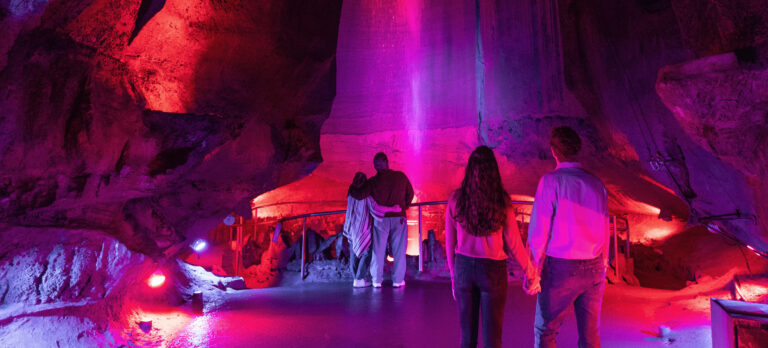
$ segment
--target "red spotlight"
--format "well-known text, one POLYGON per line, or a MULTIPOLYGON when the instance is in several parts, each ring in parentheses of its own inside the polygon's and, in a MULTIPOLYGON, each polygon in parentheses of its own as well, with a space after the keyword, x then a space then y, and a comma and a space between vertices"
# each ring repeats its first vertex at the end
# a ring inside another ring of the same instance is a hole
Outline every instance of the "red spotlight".
POLYGON ((150 276, 148 281, 148 285, 153 288, 156 288, 164 284, 164 283, 166 279, 165 275, 159 270, 157 270, 150 276))

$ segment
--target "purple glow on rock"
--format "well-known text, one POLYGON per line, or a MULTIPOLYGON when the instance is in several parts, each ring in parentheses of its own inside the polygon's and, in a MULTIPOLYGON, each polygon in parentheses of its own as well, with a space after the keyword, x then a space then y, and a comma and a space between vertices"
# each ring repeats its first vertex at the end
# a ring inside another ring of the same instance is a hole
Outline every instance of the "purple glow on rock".
POLYGON ((197 252, 200 252, 206 249, 207 247, 207 243, 205 240, 199 239, 198 238, 191 246, 191 248, 197 252))

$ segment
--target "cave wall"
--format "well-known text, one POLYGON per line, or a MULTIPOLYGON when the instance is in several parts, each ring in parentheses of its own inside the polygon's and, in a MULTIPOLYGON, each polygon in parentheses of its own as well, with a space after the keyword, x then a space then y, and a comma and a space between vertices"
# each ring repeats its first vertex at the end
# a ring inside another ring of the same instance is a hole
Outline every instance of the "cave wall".
POLYGON ((154 334, 143 332, 135 325, 146 317, 140 308, 146 305, 178 305, 190 296, 197 278, 212 277, 202 270, 184 271, 184 265, 166 261, 187 251, 190 241, 205 235, 232 211, 248 213, 251 198, 307 175, 322 161, 319 142, 321 125, 330 113, 336 82, 336 49, 341 0, 305 1, 53 0, 49 1, 0 1, 0 241, 0 342, 23 342, 33 331, 64 319, 68 326, 43 334, 38 344, 92 345, 157 344, 154 334), (147 287, 148 276, 158 269, 165 271, 169 283, 158 290, 147 287))
POLYGON ((100 231, 132 250, 155 258, 175 252, 186 239, 206 234, 231 210, 247 216, 250 203, 260 216, 287 215, 344 208, 346 188, 357 170, 373 174, 371 159, 377 151, 388 152, 392 168, 402 170, 412 179, 418 201, 444 200, 459 183, 467 157, 474 147, 483 143, 496 148, 507 190, 524 198, 532 196, 539 176, 555 167, 547 146, 549 129, 563 124, 576 128, 585 139, 584 165, 607 182, 613 212, 672 217, 676 233, 684 221, 701 222, 709 216, 739 212, 740 218, 715 223, 746 242, 766 251, 768 208, 760 199, 766 190, 764 89, 763 84, 766 6, 757 1, 628 0, 624 1, 531 0, 510 2, 450 0, 268 2, 234 1, 125 0, 35 1, 0 1, 0 197, 0 221, 7 230, 22 228, 49 229, 54 236, 73 230, 100 231))
MULTIPOLYGON (((345 3, 342 11, 338 51, 339 66, 337 95, 330 117, 323 126, 321 140, 325 160, 309 177, 258 197, 253 204, 259 216, 292 215, 313 211, 343 209, 346 189, 356 170, 374 174, 371 159, 378 150, 388 153, 392 167, 404 171, 413 182, 417 201, 445 200, 459 184, 468 155, 477 145, 486 144, 496 149, 507 190, 523 199, 533 196, 539 177, 555 166, 548 149, 548 134, 552 127, 565 124, 572 126, 585 136, 585 165, 602 176, 611 190, 611 207, 617 213, 658 214, 662 208, 677 219, 684 220, 688 215, 687 205, 666 185, 649 173, 628 136, 607 121, 607 116, 584 103, 581 91, 569 86, 570 70, 571 29, 559 10, 560 3, 549 1, 497 2, 496 1, 407 1, 383 3, 372 1, 345 3)), ((653 92, 654 78, 650 77, 647 91, 653 92)))
POLYGON ((204 235, 231 211, 248 211, 249 201, 257 195, 308 175, 321 161, 318 132, 330 109, 335 92, 336 46, 341 1, 214 1, 143 0, 125 1, 85 0, 81 1, 3 1, 0 7, 0 160, 0 221, 11 226, 47 228, 80 228, 104 231, 135 251, 156 257, 188 238, 204 235))
MULTIPOLYGON (((752 124, 748 155, 738 146, 726 146, 743 163, 735 163, 706 144, 688 122, 684 122, 656 80, 664 81, 665 67, 707 56, 747 48, 764 42, 765 5, 755 1, 678 1, 660 0, 626 1, 423 1, 380 2, 374 1, 348 2, 343 5, 338 50, 338 94, 320 140, 325 160, 309 177, 256 198, 252 205, 259 217, 281 216, 344 208, 345 191, 356 170, 374 174, 371 160, 376 151, 388 152, 392 168, 403 170, 412 179, 418 201, 444 200, 459 183, 467 156, 476 145, 486 144, 496 148, 507 190, 522 197, 533 195, 538 178, 555 166, 547 145, 550 128, 569 124, 585 137, 584 164, 608 184, 612 212, 635 214, 641 222, 660 215, 674 220, 667 224, 661 220, 632 238, 636 240, 661 240, 701 222, 697 218, 738 212, 744 217, 726 221, 709 221, 755 247, 766 250, 765 212, 759 197, 765 190, 761 141, 767 133, 760 120, 752 124)), ((710 93, 698 96, 702 103, 714 97, 718 90, 692 81, 686 85, 688 98, 701 88, 710 93)), ((741 78, 742 87, 760 91, 756 73, 741 78)), ((744 129, 714 123, 734 136, 744 129)), ((760 105, 760 98, 752 97, 741 100, 748 105, 760 105)), ((753 110, 752 118, 761 118, 761 112, 753 110)))

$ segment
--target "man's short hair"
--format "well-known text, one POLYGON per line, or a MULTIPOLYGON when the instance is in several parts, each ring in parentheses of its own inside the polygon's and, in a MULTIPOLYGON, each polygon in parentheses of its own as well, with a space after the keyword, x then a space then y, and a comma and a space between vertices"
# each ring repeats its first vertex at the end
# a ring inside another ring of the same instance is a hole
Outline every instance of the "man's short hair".
POLYGON ((381 152, 379 152, 375 154, 374 159, 373 158, 374 163, 380 161, 387 162, 388 164, 388 159, 385 153, 381 152))
POLYGON ((557 153, 561 155, 567 159, 571 159, 577 155, 581 148, 581 140, 578 134, 571 127, 564 126, 554 128, 551 132, 551 138, 550 143, 557 153))

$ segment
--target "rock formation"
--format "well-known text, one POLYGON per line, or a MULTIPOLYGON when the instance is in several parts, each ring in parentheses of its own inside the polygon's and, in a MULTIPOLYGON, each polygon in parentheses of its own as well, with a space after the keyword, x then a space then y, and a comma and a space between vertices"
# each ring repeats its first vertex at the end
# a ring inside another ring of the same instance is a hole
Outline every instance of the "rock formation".
MULTIPOLYGON (((715 222, 746 243, 765 250, 766 231, 748 220, 752 216, 765 222, 765 215, 756 197, 766 189, 759 181, 761 169, 744 174, 743 164, 762 166, 760 147, 751 148, 740 164, 730 162, 704 143, 677 114, 667 91, 666 66, 736 49, 738 56, 766 38, 761 20, 767 13, 763 5, 751 1, 707 2, 704 8, 692 1, 526 1, 505 3, 425 0, 381 3, 373 1, 345 2, 340 25, 338 94, 331 113, 322 130, 323 163, 309 177, 256 198, 254 204, 260 216, 292 215, 315 211, 343 209, 346 188, 357 170, 373 175, 372 156, 380 150, 389 153, 392 167, 404 171, 413 181, 418 201, 444 200, 459 183, 467 156, 476 145, 487 144, 496 149, 508 192, 532 197, 538 178, 555 166, 548 149, 548 131, 556 125, 570 125, 584 136, 585 166, 603 179, 609 187, 612 212, 635 215, 645 228, 651 217, 657 220, 652 228, 634 229, 633 240, 661 239, 682 231, 692 211, 691 225, 703 222, 696 219, 738 212, 749 218, 715 222)), ((690 82, 686 87, 689 96, 703 88, 713 96, 717 90, 690 82)), ((743 99, 745 111, 760 103, 760 98, 743 99)), ((763 128, 752 128, 752 144, 758 144, 763 128)), ((744 72, 749 81, 757 81, 757 72, 744 72)), ((741 147, 735 144, 726 151, 742 154, 741 147)), ((732 73, 753 69, 740 65, 732 73)), ((743 84, 760 92, 760 85, 743 84)), ((752 115, 759 118, 759 107, 752 115)))
POLYGON ((189 237, 204 235, 231 211, 248 211, 252 197, 306 175, 321 161, 318 130, 328 114, 335 90, 335 54, 340 1, 319 1, 299 4, 255 3, 247 1, 199 2, 149 1, 72 1, 32 2, 4 7, 0 102, 0 161, 0 220, 10 225, 46 228, 82 228, 102 230, 137 252, 157 256, 189 237))
MULTIPOLYGON (((87 309, 70 309, 94 324, 86 329, 106 338, 109 307, 123 308, 123 297, 110 293, 148 288, 145 279, 158 267, 179 268, 166 260, 186 248, 191 241, 206 234, 232 211, 249 212, 252 197, 307 175, 320 163, 319 130, 329 113, 335 92, 337 40, 341 1, 285 1, 53 0, 49 1, 0 1, 0 226, 3 244, 0 250, 0 320, 23 333, 30 319, 13 320, 24 313, 11 310, 19 305, 25 313, 65 307, 90 306, 92 300, 105 300, 89 317, 87 309)), ((120 345, 122 341, 79 341, 82 334, 68 344, 120 345)), ((119 326, 133 324, 127 321, 110 323, 119 326)), ((129 320, 115 309, 120 320, 129 320)), ((173 280, 171 289, 182 287, 173 280)))

